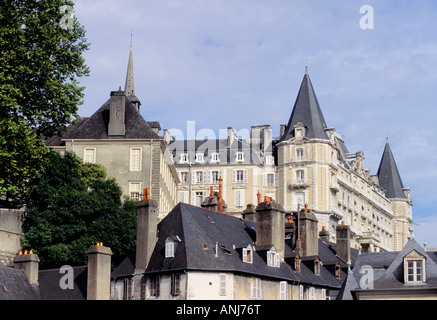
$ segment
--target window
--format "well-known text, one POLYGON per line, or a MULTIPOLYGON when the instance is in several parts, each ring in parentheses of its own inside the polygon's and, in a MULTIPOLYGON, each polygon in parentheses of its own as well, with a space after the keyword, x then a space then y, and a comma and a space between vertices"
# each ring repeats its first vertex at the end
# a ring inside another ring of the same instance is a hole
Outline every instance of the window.
POLYGON ((220 289, 220 293, 219 291, 220 296, 226 296, 227 288, 227 275, 225 274, 221 274, 219 275, 220 289))
POLYGON ((196 163, 203 163, 204 161, 204 155, 199 153, 197 155, 196 153, 195 159, 196 163))
POLYGON ((341 272, 340 265, 337 261, 335 268, 335 277, 338 279, 340 279, 341 275, 341 272))
POLYGON ((279 300, 286 300, 288 299, 287 290, 287 282, 285 281, 283 281, 279 283, 279 300))
POLYGON ((129 182, 129 193, 130 199, 135 200, 140 200, 141 188, 141 182, 129 182))
POLYGON ((423 280, 423 260, 408 260, 407 263, 407 281, 410 282, 422 282, 423 280))
POLYGON ((278 253, 274 251, 268 251, 267 254, 267 265, 273 267, 280 267, 280 257, 279 253, 278 253))
POLYGON ((180 282, 181 274, 179 273, 173 273, 171 279, 171 293, 173 296, 177 296, 181 294, 181 289, 180 282))
POLYGON ((322 289, 322 300, 328 300, 327 297, 326 293, 326 289, 322 289))
POLYGON ((173 241, 171 240, 167 240, 165 244, 165 258, 172 258, 174 257, 175 245, 173 241))
POLYGON ((422 284, 426 282, 425 257, 419 253, 415 250, 414 250, 404 257, 404 284, 422 284))
POLYGON ((304 287, 303 285, 299 285, 299 300, 304 300, 304 287))
POLYGON ((315 289, 314 287, 310 287, 309 292, 309 300, 315 300, 315 289))
POLYGON ((303 137, 303 129, 296 129, 295 132, 295 136, 298 137, 303 137))
POLYGON ((219 155, 219 153, 212 153, 211 156, 211 162, 214 163, 220 162, 219 155))
POLYGON ((179 191, 179 202, 186 203, 188 203, 189 191, 179 191))
POLYGON ((274 173, 268 173, 264 175, 265 182, 264 180, 264 186, 276 186, 276 174, 274 173))
POLYGON ((220 171, 211 171, 210 174, 210 183, 213 184, 219 184, 220 175, 220 171))
POLYGON ((141 300, 145 300, 146 298, 146 290, 147 278, 143 276, 141 279, 140 290, 140 298, 141 300))
POLYGON ((94 148, 85 148, 84 151, 84 163, 96 163, 96 149, 94 148))
POLYGON ((254 278, 252 282, 252 293, 251 295, 252 299, 262 299, 261 294, 261 279, 258 278, 254 278))
POLYGON ((236 155, 236 161, 239 162, 243 162, 244 160, 244 152, 237 152, 236 155))
POLYGON ((236 184, 246 184, 248 179, 247 179, 248 177, 247 170, 243 170, 239 169, 237 170, 233 170, 233 183, 236 184))
POLYGON ((253 251, 251 246, 246 247, 248 248, 243 248, 242 254, 243 262, 248 263, 253 263, 253 251))
POLYGON ((150 288, 149 286, 150 292, 150 296, 155 297, 159 297, 160 293, 160 276, 158 275, 156 276, 152 276, 150 279, 150 288))
POLYGON ((180 182, 183 185, 187 185, 189 181, 189 173, 187 172, 179 172, 180 182))
POLYGON ((130 151, 130 171, 141 171, 141 156, 142 152, 141 148, 131 148, 130 151))
POLYGON ((296 151, 296 157, 297 161, 303 161, 304 159, 304 149, 302 148, 297 148, 296 151))
POLYGON ((131 300, 132 298, 132 278, 126 278, 124 279, 123 288, 123 300, 131 300))
POLYGON ((194 183, 197 184, 204 184, 204 172, 202 171, 196 171, 195 174, 194 179, 195 177, 195 179, 194 183))
POLYGON ((188 154, 181 154, 180 157, 180 163, 188 163, 188 154))
POLYGON ((270 166, 274 165, 274 157, 272 156, 266 156, 265 161, 265 165, 269 165, 270 166))
POLYGON ((204 199, 204 193, 202 191, 198 192, 200 191, 196 192, 195 191, 194 198, 194 205, 200 207, 204 199))
POLYGON ((245 190, 243 189, 239 190, 235 190, 235 206, 238 207, 243 207, 245 204, 245 190))
POLYGON ((304 170, 297 170, 296 173, 296 179, 299 180, 304 180, 305 178, 304 170))

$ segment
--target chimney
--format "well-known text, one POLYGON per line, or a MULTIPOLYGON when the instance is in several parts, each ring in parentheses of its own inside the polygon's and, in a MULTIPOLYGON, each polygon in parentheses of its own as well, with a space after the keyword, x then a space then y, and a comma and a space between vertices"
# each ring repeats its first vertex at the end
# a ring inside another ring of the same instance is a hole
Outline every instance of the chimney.
POLYGON ((311 209, 304 209, 299 212, 298 217, 298 235, 299 243, 301 247, 302 257, 311 256, 318 256, 318 221, 315 215, 313 214, 311 209))
POLYGON ((280 254, 282 262, 284 258, 285 242, 285 209, 279 204, 272 201, 266 201, 259 204, 256 208, 256 245, 262 246, 267 245, 273 245, 280 254))
POLYGON ((268 126, 264 128, 262 132, 262 151, 265 153, 269 152, 270 154, 272 151, 272 132, 270 128, 270 126, 268 126))
POLYGON ((143 273, 145 270, 148 264, 154 249, 156 243, 158 220, 158 204, 155 200, 151 200, 150 197, 149 189, 146 189, 144 200, 140 201, 137 206, 137 229, 136 252, 136 263, 135 267, 136 273, 143 273))
POLYGON ((223 199, 222 188, 222 184, 223 180, 221 176, 220 175, 219 182, 219 187, 218 204, 218 211, 219 213, 223 213, 223 199))
POLYGON ((37 284, 38 282, 39 263, 40 261, 37 255, 33 254, 31 250, 29 254, 28 254, 26 249, 25 254, 22 254, 22 251, 20 251, 19 255, 16 256, 13 262, 14 262, 14 268, 23 270, 31 284, 37 284))
POLYGON ((123 91, 119 90, 120 91, 115 91, 111 92, 111 97, 109 101, 110 106, 109 107, 109 117, 108 132, 108 136, 125 136, 125 96, 123 91))
POLYGON ((87 291, 87 300, 110 300, 111 264, 111 258, 112 252, 109 247, 104 247, 102 243, 98 243, 97 245, 89 248, 88 252, 87 291))
POLYGON ((245 210, 243 211, 242 215, 243 219, 252 220, 250 221, 255 221, 256 212, 256 208, 255 205, 251 204, 248 204, 245 210))
POLYGON ((336 236, 337 252, 337 256, 347 263, 349 261, 351 261, 350 238, 350 227, 342 222, 342 224, 337 226, 336 229, 336 236))
POLYGON ((210 189, 210 196, 205 198, 206 199, 202 202, 201 207, 214 211, 218 212, 218 195, 217 197, 215 192, 214 194, 213 186, 211 186, 210 189))
POLYGON ((319 233, 319 238, 325 241, 329 241, 329 230, 328 232, 325 226, 323 226, 321 231, 319 233))

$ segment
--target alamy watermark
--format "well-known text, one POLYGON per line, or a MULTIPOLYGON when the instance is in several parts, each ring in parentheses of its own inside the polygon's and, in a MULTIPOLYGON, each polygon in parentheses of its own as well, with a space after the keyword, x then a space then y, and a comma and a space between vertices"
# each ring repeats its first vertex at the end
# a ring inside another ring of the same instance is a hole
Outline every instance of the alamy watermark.
POLYGON ((370 29, 373 30, 374 28, 374 10, 372 6, 368 5, 364 5, 360 7, 360 13, 363 14, 363 15, 360 20, 359 24, 361 29, 364 30, 370 29))
POLYGON ((74 288, 74 272, 73 267, 72 267, 68 265, 63 265, 60 269, 59 273, 65 275, 60 278, 59 285, 62 290, 73 290, 74 288))
POLYGON ((369 289, 373 289, 374 287, 374 271, 372 267, 368 265, 365 265, 360 268, 360 274, 362 274, 359 285, 361 289, 365 289, 363 290, 369 289))
POLYGON ((60 13, 63 15, 59 23, 61 28, 65 30, 72 29, 74 24, 74 10, 73 6, 69 5, 64 5, 60 7, 60 13))

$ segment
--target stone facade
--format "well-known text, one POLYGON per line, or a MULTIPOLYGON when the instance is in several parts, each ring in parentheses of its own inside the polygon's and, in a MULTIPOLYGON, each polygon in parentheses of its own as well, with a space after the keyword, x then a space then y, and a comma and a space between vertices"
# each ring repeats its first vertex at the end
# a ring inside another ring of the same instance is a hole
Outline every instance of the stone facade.
POLYGON ((22 227, 24 216, 24 210, 4 209, 0 208, 0 266, 12 266, 15 257, 22 247, 21 239, 23 235, 22 227))

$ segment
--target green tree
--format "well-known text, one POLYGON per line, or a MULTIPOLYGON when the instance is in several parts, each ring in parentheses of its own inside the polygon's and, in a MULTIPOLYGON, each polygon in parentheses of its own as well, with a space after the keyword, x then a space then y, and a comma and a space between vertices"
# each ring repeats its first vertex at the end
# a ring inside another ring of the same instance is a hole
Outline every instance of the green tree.
POLYGON ((101 165, 82 164, 79 158, 73 153, 67 152, 63 157, 53 151, 50 155, 50 161, 38 184, 32 189, 26 210, 25 230, 24 241, 25 248, 33 250, 39 254, 42 269, 58 267, 66 264, 74 266, 87 264, 87 249, 97 242, 103 242, 105 246, 111 247, 113 254, 113 265, 117 265, 128 254, 135 248, 136 232, 136 202, 129 200, 121 201, 122 191, 114 179, 107 179, 105 170, 101 165))
POLYGON ((74 7, 73 1, 61 0, 0 0, 0 129, 3 133, 9 127, 14 128, 8 132, 10 139, 2 139, 0 146, 1 158, 3 170, 0 170, 0 196, 7 200, 11 197, 15 197, 14 202, 26 195, 26 190, 33 178, 38 176, 40 169, 40 163, 32 158, 36 153, 41 153, 42 146, 36 142, 36 136, 32 135, 32 129, 37 128, 37 134, 42 133, 46 136, 64 133, 67 127, 77 119, 78 106, 83 103, 84 88, 79 85, 78 78, 90 75, 82 55, 90 47, 85 38, 85 30, 68 10, 74 7), (11 179, 11 174, 16 168, 15 163, 22 163, 21 170, 14 173, 15 177, 11 179), (28 149, 16 153, 22 145, 26 145, 28 149), (19 180, 20 174, 25 171, 27 173, 19 180), (32 152, 24 152, 33 148, 32 152), (10 166, 6 161, 10 161, 10 166))

